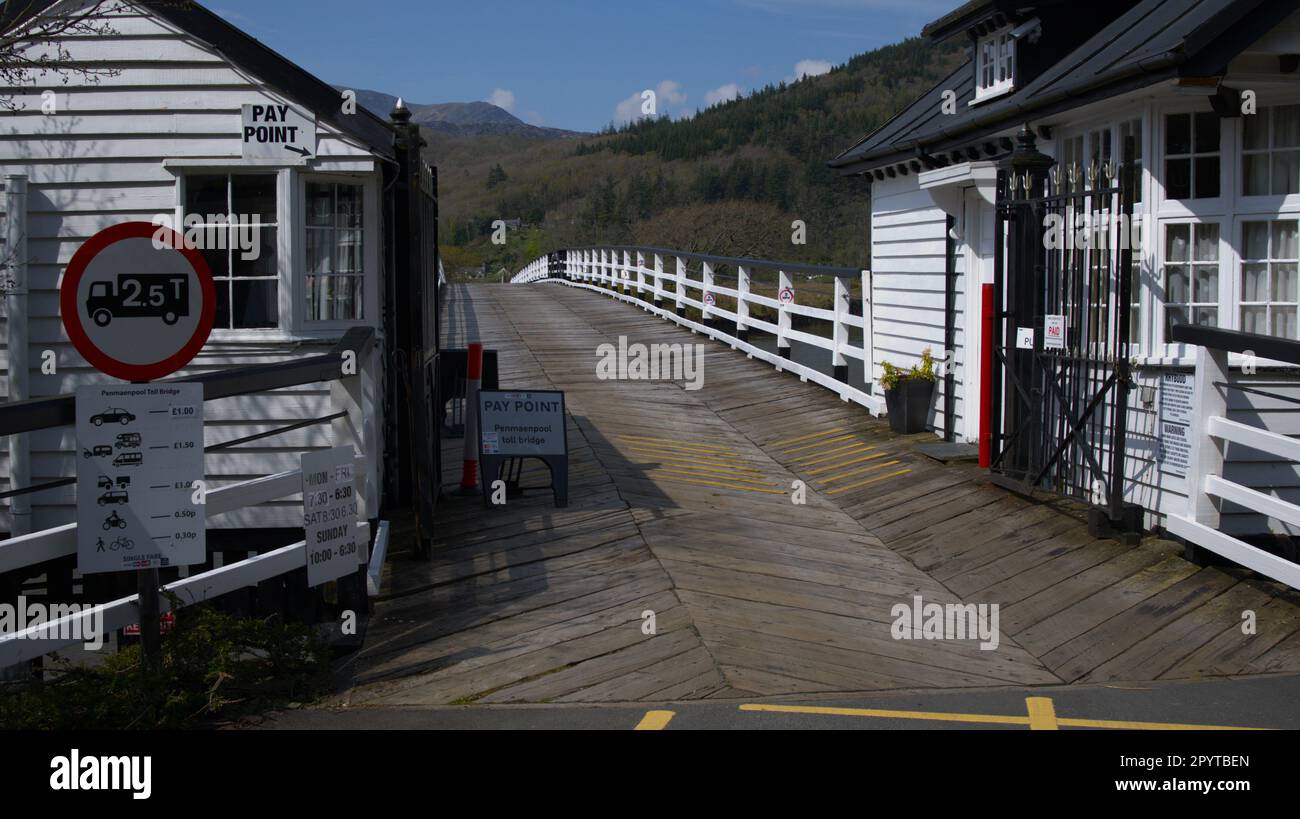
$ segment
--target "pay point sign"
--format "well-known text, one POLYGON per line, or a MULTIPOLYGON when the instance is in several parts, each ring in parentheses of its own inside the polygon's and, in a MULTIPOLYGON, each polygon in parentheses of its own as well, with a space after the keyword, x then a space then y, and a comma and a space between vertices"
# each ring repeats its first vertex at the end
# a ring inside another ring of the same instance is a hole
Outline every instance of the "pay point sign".
POLYGON ((99 371, 126 381, 150 381, 165 377, 187 365, 205 344, 214 323, 216 302, 215 287, 208 267, 199 251, 187 246, 182 236, 167 228, 146 222, 132 222, 113 226, 91 237, 76 253, 66 269, 60 289, 60 313, 67 335, 78 352, 99 371))

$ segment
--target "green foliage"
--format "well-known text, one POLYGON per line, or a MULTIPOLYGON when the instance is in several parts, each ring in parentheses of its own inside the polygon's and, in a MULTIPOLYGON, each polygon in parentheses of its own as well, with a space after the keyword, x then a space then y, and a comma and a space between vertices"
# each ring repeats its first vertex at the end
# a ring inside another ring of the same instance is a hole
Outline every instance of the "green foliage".
POLYGON ((937 373, 936 364, 930 348, 926 348, 921 355, 920 361, 912 367, 909 371, 888 362, 882 362, 883 373, 881 384, 887 390, 895 390, 901 381, 911 379, 927 381, 932 383, 937 380, 937 373))
POLYGON ((747 206, 746 238, 730 241, 740 245, 767 244, 776 259, 864 268, 870 261, 870 203, 862 180, 842 178, 826 164, 953 71, 966 58, 960 43, 937 45, 915 38, 859 56, 828 74, 766 88, 684 119, 643 120, 584 139, 538 142, 506 137, 456 137, 426 131, 429 159, 440 166, 442 243, 473 250, 493 264, 510 255, 490 245, 491 221, 517 218, 540 229, 542 253, 564 247, 633 242, 671 247, 676 236, 716 231, 716 240, 703 236, 699 251, 728 255, 727 225, 708 215, 715 206, 732 203, 747 206), (791 244, 791 222, 797 218, 807 224, 807 244, 791 244), (503 163, 513 169, 505 179, 485 188, 482 179, 504 176, 503 163), (684 224, 687 214, 705 219, 696 229, 684 224), (753 241, 754 229, 768 234, 762 242, 753 241))
POLYGON ((487 188, 491 189, 509 180, 509 177, 499 163, 490 170, 487 179, 487 188))
POLYGON ((65 662, 46 674, 47 681, 0 688, 0 728, 54 730, 183 728, 205 722, 228 719, 314 698, 324 689, 328 670, 328 653, 309 627, 283 624, 277 621, 235 618, 201 605, 179 611, 175 630, 164 638, 160 661, 154 668, 144 666, 138 645, 123 650, 94 667, 73 666, 65 662))

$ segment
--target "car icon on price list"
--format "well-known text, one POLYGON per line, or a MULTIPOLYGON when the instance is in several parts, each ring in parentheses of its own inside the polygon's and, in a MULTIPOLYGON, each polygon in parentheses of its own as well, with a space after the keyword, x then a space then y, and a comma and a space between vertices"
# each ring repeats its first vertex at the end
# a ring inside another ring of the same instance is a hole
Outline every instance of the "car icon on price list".
POLYGON ((90 420, 93 425, 97 426, 101 426, 106 423, 119 423, 124 425, 136 420, 136 416, 122 409, 116 408, 108 408, 105 411, 92 416, 90 420))

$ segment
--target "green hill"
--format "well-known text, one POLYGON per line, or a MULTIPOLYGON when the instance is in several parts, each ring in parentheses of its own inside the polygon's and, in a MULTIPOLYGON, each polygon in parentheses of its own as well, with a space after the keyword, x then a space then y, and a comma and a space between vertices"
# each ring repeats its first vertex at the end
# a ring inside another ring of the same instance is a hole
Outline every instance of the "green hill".
POLYGON ((533 257, 559 247, 606 243, 635 243, 738 256, 750 256, 828 264, 863 265, 869 260, 868 232, 870 208, 864 183, 832 174, 825 163, 945 77, 965 58, 962 47, 914 38, 858 56, 826 75, 766 88, 682 120, 647 120, 581 140, 543 142, 512 136, 464 137, 428 131, 428 158, 440 168, 441 245, 449 274, 486 262, 493 273, 503 266, 512 273, 533 257), (523 221, 504 247, 491 244, 491 224, 495 219, 523 221), (791 240, 794 219, 807 225, 807 243, 795 246, 791 240))

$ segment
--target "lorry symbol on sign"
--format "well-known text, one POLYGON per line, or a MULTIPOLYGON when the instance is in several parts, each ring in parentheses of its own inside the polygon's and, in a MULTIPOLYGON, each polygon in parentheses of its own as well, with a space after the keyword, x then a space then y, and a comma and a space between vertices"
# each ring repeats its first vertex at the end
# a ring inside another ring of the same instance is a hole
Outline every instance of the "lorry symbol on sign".
POLYGON ((92 282, 85 304, 87 313, 98 327, 106 327, 116 318, 160 318, 166 325, 175 325, 180 317, 189 316, 189 282, 187 277, 164 274, 119 274, 115 283, 110 281, 92 282))

